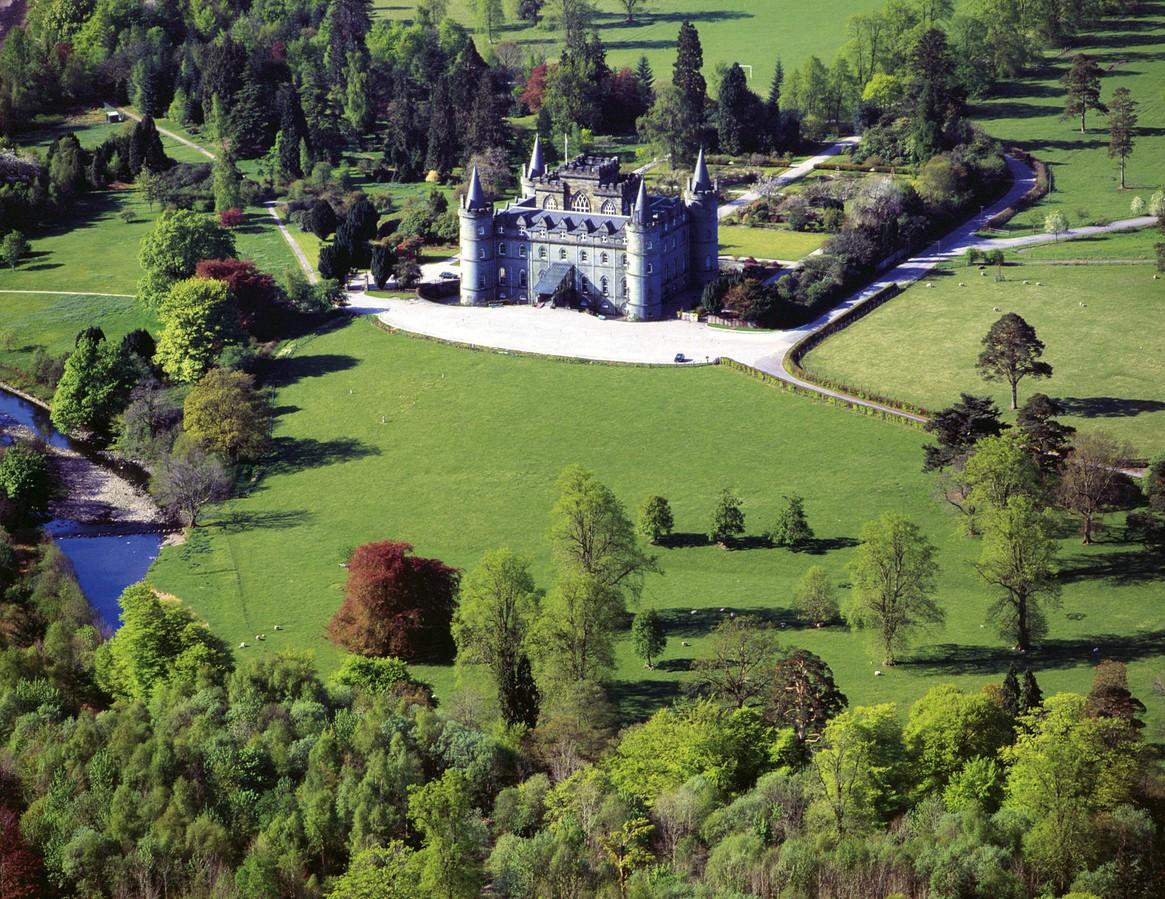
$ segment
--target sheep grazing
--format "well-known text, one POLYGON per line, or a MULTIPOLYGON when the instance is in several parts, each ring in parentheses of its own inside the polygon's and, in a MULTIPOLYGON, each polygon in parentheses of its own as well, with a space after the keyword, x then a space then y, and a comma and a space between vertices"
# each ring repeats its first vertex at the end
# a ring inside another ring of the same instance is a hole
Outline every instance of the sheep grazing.
POLYGON ((986 271, 982 271, 980 272, 981 276, 987 276, 988 273, 986 271))
POLYGON ((960 282, 958 286, 961 288, 965 287, 966 285, 966 283, 964 282, 960 282))
POLYGON ((1039 287, 1043 287, 1042 282, 1036 282, 1036 284, 1035 286, 1039 287))
POLYGON ((685 647, 689 647, 691 644, 687 641, 681 641, 681 646, 685 647))
POLYGON ((244 649, 248 647, 248 644, 244 641, 239 644, 239 649, 244 649))
POLYGON ((281 625, 277 624, 273 625, 273 630, 278 631, 282 630, 282 629, 281 625))
POLYGON ((1029 285, 1031 281, 1027 280, 1023 280, 1022 284, 1023 283, 1025 285, 1029 285))
POLYGON ((878 677, 882 676, 882 671, 880 670, 875 670, 874 673, 874 677, 878 677))
POLYGON ((999 312, 1001 311, 1000 307, 996 306, 994 308, 993 306, 993 311, 998 313, 999 312))

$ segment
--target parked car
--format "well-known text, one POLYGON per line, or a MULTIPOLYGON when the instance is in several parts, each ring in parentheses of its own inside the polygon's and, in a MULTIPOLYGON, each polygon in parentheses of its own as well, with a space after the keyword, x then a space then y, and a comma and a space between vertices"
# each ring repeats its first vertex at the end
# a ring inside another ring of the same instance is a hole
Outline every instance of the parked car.
POLYGON ((683 363, 688 361, 685 355, 681 352, 676 354, 674 358, 674 363, 683 363))
POLYGON ((439 279, 444 280, 459 280, 459 276, 453 272, 447 271, 443 271, 439 273, 439 279))

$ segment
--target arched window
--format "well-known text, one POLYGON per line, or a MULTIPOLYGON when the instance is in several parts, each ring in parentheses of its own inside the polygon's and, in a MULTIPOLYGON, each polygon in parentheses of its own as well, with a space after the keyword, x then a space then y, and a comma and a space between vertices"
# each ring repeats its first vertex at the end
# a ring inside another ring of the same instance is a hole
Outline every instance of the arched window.
POLYGON ((625 268, 627 264, 627 256, 624 252, 621 257, 621 263, 625 268))
POLYGON ((653 264, 650 262, 648 262, 646 272, 647 270, 647 274, 652 274, 653 272, 653 264))
POLYGON ((588 254, 585 250, 580 252, 580 261, 584 263, 588 261, 588 254))
POLYGON ((603 296, 605 297, 609 295, 609 283, 607 277, 602 277, 600 284, 603 296))
POLYGON ((500 285, 504 286, 507 282, 507 273, 505 267, 500 267, 499 270, 498 280, 500 285))
POLYGON ((556 198, 552 196, 549 196, 545 199, 543 208, 550 210, 557 210, 559 207, 556 198))
POLYGON ((627 296, 627 282, 626 278, 622 278, 620 286, 620 294, 623 298, 627 296))
POLYGON ((584 193, 580 192, 573 197, 571 204, 571 209, 575 211, 586 212, 591 212, 590 200, 584 193))
POLYGON ((610 199, 606 199, 601 206, 601 213, 609 215, 613 215, 617 214, 617 210, 614 201, 610 199))
POLYGON ((559 248, 559 260, 566 260, 567 256, 567 251, 563 248, 559 248))
POLYGON ((523 242, 523 244, 519 244, 519 257, 525 258, 527 254, 526 246, 523 242))
POLYGON ((507 256, 507 248, 505 243, 501 243, 499 246, 499 256, 507 256))
POLYGON ((527 274, 525 270, 521 270, 519 274, 519 281, 520 287, 525 288, 527 285, 527 274))
POLYGON ((483 226, 479 226, 478 231, 478 235, 480 236, 484 236, 485 234, 485 227, 483 226))
POLYGON ((538 249, 538 259, 545 259, 547 255, 547 248, 544 246, 540 246, 538 249))
POLYGON ((605 265, 609 263, 609 257, 607 253, 603 252, 600 256, 600 262, 605 265))
POLYGON ((486 260, 486 251, 483 247, 479 251, 479 258, 484 260, 485 258, 486 260))

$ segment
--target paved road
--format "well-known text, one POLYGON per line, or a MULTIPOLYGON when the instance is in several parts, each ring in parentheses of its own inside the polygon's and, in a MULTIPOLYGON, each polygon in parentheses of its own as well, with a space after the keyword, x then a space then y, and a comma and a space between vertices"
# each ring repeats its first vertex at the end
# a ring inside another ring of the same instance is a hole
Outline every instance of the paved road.
MULTIPOLYGON (((215 154, 208 150, 204 147, 188 139, 160 126, 155 126, 160 134, 163 134, 180 143, 196 151, 212 160, 216 158, 215 154)), ((136 121, 140 121, 143 117, 126 107, 117 107, 118 111, 124 115, 136 121)))
MULTIPOLYGON (((804 161, 782 173, 774 179, 775 187, 783 187, 802 179, 818 165, 841 152, 847 147, 857 143, 861 137, 851 136, 837 141, 827 147, 823 152, 804 161)), ((722 219, 757 199, 761 195, 755 190, 751 190, 738 197, 724 203, 719 207, 718 217, 722 219)))

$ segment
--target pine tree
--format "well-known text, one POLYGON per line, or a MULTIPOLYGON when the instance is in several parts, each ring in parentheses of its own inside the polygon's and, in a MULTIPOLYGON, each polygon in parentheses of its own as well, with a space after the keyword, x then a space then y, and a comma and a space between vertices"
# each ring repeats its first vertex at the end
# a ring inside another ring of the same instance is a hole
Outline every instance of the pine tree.
POLYGON ((1073 58, 1071 67, 1061 80, 1067 92, 1063 118, 1079 116, 1081 134, 1086 132, 1086 115, 1089 110, 1107 112, 1107 107, 1100 100, 1101 91, 1100 80, 1102 71, 1097 63, 1085 54, 1078 54, 1073 58))
POLYGON ((382 243, 375 243, 371 245, 370 266, 370 273, 377 289, 383 289, 392 273, 396 261, 392 246, 382 243))
POLYGON ((783 65, 779 57, 776 61, 774 73, 767 99, 767 104, 770 114, 779 112, 780 108, 781 94, 784 77, 783 69, 783 65))
POLYGON ((755 116, 755 98, 748 89, 744 72, 739 64, 734 63, 726 72, 720 86, 717 108, 718 139, 721 151, 730 155, 738 155, 752 148, 752 133, 755 116))
POLYGON ((1017 667, 1013 661, 1009 667, 1001 687, 1000 697, 1004 709, 1010 718, 1014 719, 1020 714, 1020 688, 1017 667))
POLYGON ((215 212, 220 213, 226 210, 241 208, 242 204, 240 186, 241 177, 232 155, 224 151, 218 155, 213 165, 213 189, 215 204, 215 212))
POLYGON ((684 21, 680 28, 677 41, 677 56, 673 72, 673 83, 679 96, 679 115, 674 124, 677 138, 676 144, 680 149, 682 157, 678 162, 690 162, 694 159, 703 139, 707 84, 701 72, 703 61, 702 49, 697 29, 690 21, 684 21))
POLYGON ((649 107, 654 100, 654 73, 646 56, 641 56, 638 61, 635 74, 644 108, 649 107))
POLYGON ((302 114, 295 91, 289 87, 281 91, 279 96, 280 114, 279 132, 282 137, 279 165, 281 175, 289 180, 298 178, 308 173, 303 167, 301 157, 301 147, 304 141, 305 128, 302 114))
POLYGON ((1108 152, 1109 158, 1119 158, 1120 174, 1120 189, 1125 189, 1126 185, 1125 178, 1127 157, 1132 153, 1134 147, 1137 121, 1136 102, 1132 98, 1129 90, 1123 86, 1114 91, 1109 110, 1110 138, 1108 152))
POLYGON ((1023 677, 1023 681, 1019 693, 1019 715, 1027 714, 1039 707, 1043 701, 1042 691, 1038 684, 1034 674, 1031 669, 1025 669, 1023 677))

